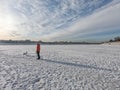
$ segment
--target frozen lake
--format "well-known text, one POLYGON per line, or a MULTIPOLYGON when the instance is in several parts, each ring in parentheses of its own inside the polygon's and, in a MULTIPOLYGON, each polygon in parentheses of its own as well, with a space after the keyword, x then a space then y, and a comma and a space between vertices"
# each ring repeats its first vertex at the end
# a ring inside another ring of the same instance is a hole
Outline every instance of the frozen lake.
POLYGON ((36 46, 34 45, 0 45, 0 90, 120 90, 120 45, 41 45, 41 59, 39 60, 36 59, 36 46), (27 50, 28 54, 27 55, 23 55, 27 50))

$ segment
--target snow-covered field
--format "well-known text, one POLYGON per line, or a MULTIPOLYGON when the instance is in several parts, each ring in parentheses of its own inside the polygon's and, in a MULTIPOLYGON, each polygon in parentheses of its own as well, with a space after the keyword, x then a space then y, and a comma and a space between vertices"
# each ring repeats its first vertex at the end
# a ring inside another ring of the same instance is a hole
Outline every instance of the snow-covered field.
POLYGON ((36 55, 35 50, 36 46, 34 45, 4 45, 6 46, 1 45, 0 48, 0 90, 120 90, 120 46, 118 45, 42 45, 41 48, 41 55, 42 59, 38 61, 36 55), (28 55, 23 55, 24 51, 25 52, 28 51, 28 55))

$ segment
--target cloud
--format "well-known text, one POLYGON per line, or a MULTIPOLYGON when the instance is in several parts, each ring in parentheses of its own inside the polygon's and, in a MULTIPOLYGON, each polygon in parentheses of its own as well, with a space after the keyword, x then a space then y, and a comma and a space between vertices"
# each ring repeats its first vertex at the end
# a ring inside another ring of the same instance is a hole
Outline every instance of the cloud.
POLYGON ((118 1, 112 0, 92 0, 88 1, 84 0, 33 0, 1 0, 0 2, 2 2, 0 7, 2 11, 0 11, 0 15, 2 15, 0 18, 6 18, 6 21, 2 20, 0 23, 1 24, 0 29, 1 31, 1 27, 3 29, 5 34, 3 36, 6 34, 6 35, 10 34, 9 35, 10 38, 25 39, 40 40, 38 39, 45 40, 53 40, 51 41, 58 40, 81 40, 80 37, 83 37, 89 34, 92 34, 111 30, 118 29, 119 29, 119 25, 118 24, 120 20, 119 19, 119 4, 115 4, 120 2, 119 0, 118 1), (1 12, 4 11, 5 9, 5 12, 1 12))
POLYGON ((88 34, 102 33, 100 32, 112 31, 117 32, 115 31, 120 29, 120 24, 119 26, 120 21, 120 17, 119 19, 120 14, 119 9, 120 11, 120 3, 117 3, 119 4, 115 4, 114 6, 109 6, 109 7, 104 9, 100 11, 95 12, 92 14, 86 17, 82 18, 76 22, 77 23, 71 25, 69 28, 63 29, 63 31, 59 31, 51 34, 51 35, 48 36, 48 35, 43 38, 51 37, 51 39, 56 39, 56 38, 58 39, 59 38, 64 40, 63 36, 64 38, 65 36, 68 40, 69 38, 72 39, 72 38, 69 37, 73 37, 77 36, 77 38, 75 39, 80 40, 82 39, 77 39, 79 35, 79 38, 85 36, 90 35, 88 34), (62 35, 62 39, 61 37, 62 35))

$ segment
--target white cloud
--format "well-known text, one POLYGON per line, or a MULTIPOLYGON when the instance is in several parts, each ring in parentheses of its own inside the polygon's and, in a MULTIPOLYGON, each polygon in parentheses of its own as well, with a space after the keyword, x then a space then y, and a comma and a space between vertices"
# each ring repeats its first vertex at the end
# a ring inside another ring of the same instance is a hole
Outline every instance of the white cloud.
MULTIPOLYGON (((98 32, 102 32, 108 30, 118 29, 119 27, 120 19, 119 21, 120 12, 119 14, 120 5, 118 4, 116 5, 117 2, 114 0, 110 3, 106 5, 101 5, 106 1, 104 0, 94 0, 92 1, 78 0, 52 0, 6 0, 0 0, 0 32, 4 32, 5 33, 1 36, 9 36, 9 38, 14 39, 12 38, 21 39, 27 39, 40 40, 38 39, 47 40, 59 40, 63 39, 66 40, 70 38, 68 37, 74 37, 75 35, 80 36, 92 33, 98 32), (1 31, 1 30, 5 30, 3 31, 1 31)), ((76 40, 80 40, 77 37, 76 40)))
POLYGON ((77 35, 82 36, 88 34, 96 33, 97 32, 101 32, 113 30, 117 30, 120 29, 120 11, 119 13, 120 7, 120 3, 118 4, 113 5, 115 6, 110 6, 107 8, 106 8, 103 10, 96 13, 95 11, 94 14, 91 15, 84 18, 82 18, 76 22, 76 23, 72 25, 68 28, 62 31, 60 31, 53 33, 49 35, 47 35, 43 38, 47 38, 48 37, 52 39, 50 40, 54 39, 53 40, 57 38, 58 40, 61 36, 65 38, 66 37, 72 36, 70 37, 77 35))

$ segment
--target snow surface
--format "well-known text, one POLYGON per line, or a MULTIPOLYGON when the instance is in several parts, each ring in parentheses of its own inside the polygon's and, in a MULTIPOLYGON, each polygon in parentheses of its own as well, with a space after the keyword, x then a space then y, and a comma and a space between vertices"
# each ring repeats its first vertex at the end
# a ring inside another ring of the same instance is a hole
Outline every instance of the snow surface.
POLYGON ((42 45, 41 48, 41 55, 42 59, 38 61, 36 55, 35 50, 36 46, 34 45, 1 45, 0 48, 0 90, 120 90, 120 46, 118 45, 42 45), (27 55, 23 55, 27 50, 28 54, 27 55))

